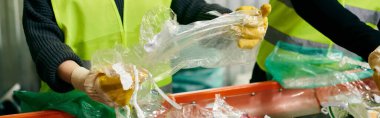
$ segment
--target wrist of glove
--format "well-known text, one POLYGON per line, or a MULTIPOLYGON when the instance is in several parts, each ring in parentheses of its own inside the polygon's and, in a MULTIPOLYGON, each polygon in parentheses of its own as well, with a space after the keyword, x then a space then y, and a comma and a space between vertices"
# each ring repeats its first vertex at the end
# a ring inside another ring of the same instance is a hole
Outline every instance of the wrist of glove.
POLYGON ((114 106, 113 102, 108 99, 106 95, 102 91, 99 85, 99 81, 96 73, 91 73, 88 69, 81 67, 79 67, 74 69, 71 75, 71 83, 75 89, 81 90, 82 91, 86 93, 90 98, 94 100, 105 104, 109 106, 114 106))

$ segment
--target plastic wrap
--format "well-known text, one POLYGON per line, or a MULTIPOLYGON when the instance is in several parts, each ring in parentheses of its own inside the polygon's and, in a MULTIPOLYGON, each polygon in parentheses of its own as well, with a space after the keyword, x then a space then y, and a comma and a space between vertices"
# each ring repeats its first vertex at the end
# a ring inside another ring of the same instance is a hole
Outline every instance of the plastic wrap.
POLYGON ((284 88, 313 88, 327 86, 331 86, 336 84, 355 81, 370 77, 372 76, 373 71, 369 67, 368 63, 362 62, 359 56, 354 57, 349 55, 356 55, 354 54, 347 54, 340 50, 333 48, 315 48, 296 45, 279 41, 274 50, 267 58, 266 62, 266 66, 268 71, 273 77, 273 79, 280 83, 284 88))
POLYGON ((372 78, 361 80, 351 82, 343 82, 334 86, 331 86, 316 88, 316 95, 324 109, 328 109, 327 111, 333 116, 337 118, 343 118, 349 115, 353 116, 356 118, 367 118, 369 114, 372 110, 377 111, 377 114, 379 114, 380 103, 379 99, 379 93, 375 84, 372 78))
MULTIPOLYGON (((168 106, 163 106, 164 101, 170 104, 171 108, 180 111, 194 110, 194 108, 186 106, 183 107, 173 101, 159 88, 155 82, 170 76, 182 68, 197 67, 217 67, 234 64, 240 64, 249 62, 254 63, 255 58, 258 45, 253 49, 243 49, 239 48, 237 43, 242 33, 233 28, 239 27, 252 26, 265 31, 261 14, 258 10, 254 10, 228 14, 219 17, 213 20, 196 22, 188 25, 179 25, 175 20, 175 16, 170 9, 160 8, 149 12, 144 16, 141 28, 141 35, 140 45, 132 47, 127 47, 118 46, 114 49, 99 51, 94 55, 91 61, 92 66, 91 71, 98 74, 100 90, 108 101, 112 101, 117 117, 137 117, 141 118, 148 117, 157 117, 168 110, 168 106), (250 12, 252 15, 245 15, 250 12)), ((231 111, 231 107, 226 107, 218 102, 219 106, 215 110, 226 115, 222 117, 226 117, 239 114, 226 114, 230 112, 235 113, 231 111)), ((257 41, 262 41, 262 38, 257 41)))
POLYGON ((221 94, 215 94, 215 98, 213 103, 208 105, 212 107, 210 108, 206 108, 195 103, 189 104, 182 104, 183 108, 181 109, 170 109, 160 117, 173 118, 248 118, 249 116, 245 113, 236 109, 229 105, 227 103, 220 95, 221 94))
POLYGON ((146 64, 142 57, 141 52, 126 48, 119 47, 114 49, 101 51, 97 52, 96 56, 93 57, 92 62, 92 71, 98 73, 99 83, 102 93, 104 93, 106 98, 111 101, 115 103, 114 107, 115 111, 117 117, 137 117, 141 118, 148 117, 154 117, 161 113, 159 111, 165 111, 165 107, 161 106, 164 100, 168 101, 175 108, 179 109, 182 107, 173 101, 157 86, 152 77, 153 76, 151 72, 155 72, 155 75, 161 74, 161 76, 168 75, 159 73, 159 72, 163 72, 170 71, 170 68, 158 68, 163 66, 159 64, 153 68, 147 65, 146 64), (151 69, 147 70, 146 68, 151 69))
POLYGON ((259 30, 263 30, 264 34, 256 34, 261 36, 265 35, 266 29, 263 24, 263 19, 259 10, 244 11, 230 13, 208 21, 200 21, 185 25, 180 25, 174 20, 168 20, 164 22, 156 19, 161 17, 170 16, 168 13, 156 13, 159 12, 167 12, 171 10, 159 10, 157 11, 153 11, 144 17, 141 28, 141 41, 146 51, 149 52, 149 58, 155 58, 151 61, 171 61, 172 65, 177 66, 182 66, 179 68, 206 67, 217 67, 234 64, 239 64, 254 63, 255 57, 262 38, 258 40, 253 49, 242 49, 238 47, 238 40, 243 35, 242 33, 233 29, 237 27, 254 26, 259 30), (151 31, 157 31, 158 29, 162 30, 154 36, 151 31), (164 23, 163 27, 158 27, 156 23, 164 23), (251 13, 251 15, 246 15, 246 13, 251 13), (162 15, 162 16, 153 15, 155 14, 162 15))

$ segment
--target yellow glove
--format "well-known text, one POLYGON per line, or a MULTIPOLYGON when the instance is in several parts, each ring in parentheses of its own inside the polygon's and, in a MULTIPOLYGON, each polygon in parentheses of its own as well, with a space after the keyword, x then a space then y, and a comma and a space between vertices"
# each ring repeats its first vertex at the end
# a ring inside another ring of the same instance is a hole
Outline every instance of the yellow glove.
MULTIPOLYGON (((109 75, 103 74, 105 73, 100 73, 98 77, 99 79, 99 84, 101 89, 103 93, 105 93, 108 98, 113 102, 117 104, 117 106, 124 106, 129 105, 130 100, 134 92, 135 88, 136 84, 135 86, 136 75, 134 75, 133 68, 132 66, 124 66, 124 69, 126 73, 129 73, 132 80, 131 82, 132 82, 130 87, 126 89, 123 88, 123 83, 122 85, 121 77, 117 74, 109 75)), ((143 82, 149 75, 148 71, 141 69, 138 68, 137 70, 138 72, 139 84, 143 82)), ((114 70, 109 69, 109 70, 114 71, 114 70)), ((125 74, 124 74, 122 75, 127 75, 125 74)))
POLYGON ((99 81, 98 77, 96 76, 99 74, 95 73, 91 73, 88 69, 81 67, 77 67, 79 68, 75 68, 71 75, 71 83, 74 87, 74 88, 82 91, 86 93, 90 98, 94 100, 105 104, 110 106, 114 106, 113 102, 106 97, 104 93, 100 90, 99 81))
MULTIPOLYGON (((100 72, 92 72, 82 67, 76 68, 73 72, 71 76, 71 82, 74 88, 78 89, 86 93, 90 98, 94 100, 105 104, 112 107, 120 106, 124 106, 128 105, 131 98, 134 92, 134 88, 135 84, 134 85, 135 76, 133 71, 132 66, 125 66, 124 70, 129 73, 132 80, 130 82, 130 86, 126 89, 123 88, 122 82, 119 75, 112 68, 108 68, 100 72), (108 75, 104 74, 107 73, 108 75)), ((140 83, 146 78, 148 77, 148 72, 142 69, 138 69, 140 83)))
POLYGON ((380 46, 374 50, 369 56, 368 58, 368 62, 370 66, 374 72, 373 78, 378 88, 380 89, 380 46))
POLYGON ((239 48, 248 49, 250 49, 256 46, 263 38, 266 32, 268 24, 268 19, 267 17, 271 11, 271 5, 269 4, 263 4, 256 14, 254 11, 258 9, 252 6, 242 6, 237 9, 236 10, 248 15, 253 16, 261 15, 262 16, 262 20, 255 21, 258 19, 247 19, 247 22, 243 24, 236 27, 233 27, 233 31, 234 30, 239 34, 240 38, 238 41, 238 44, 239 48))

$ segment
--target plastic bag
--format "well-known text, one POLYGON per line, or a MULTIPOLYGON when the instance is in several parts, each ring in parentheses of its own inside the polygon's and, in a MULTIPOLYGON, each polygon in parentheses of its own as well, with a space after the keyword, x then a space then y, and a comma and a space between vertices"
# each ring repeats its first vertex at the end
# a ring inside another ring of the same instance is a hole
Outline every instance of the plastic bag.
MULTIPOLYGON (((179 114, 186 117, 190 116, 205 117, 233 117, 242 116, 242 112, 236 110, 229 106, 218 96, 216 98, 213 109, 212 116, 208 116, 209 112, 199 107, 186 105, 184 106, 179 105, 173 101, 160 90, 149 71, 141 67, 145 65, 142 60, 130 60, 134 58, 126 58, 133 56, 132 52, 125 50, 125 48, 118 48, 116 49, 102 52, 98 52, 96 57, 95 55, 92 62, 93 66, 93 71, 97 70, 105 78, 100 77, 100 85, 107 98, 115 102, 115 112, 117 117, 137 117, 141 118, 148 117, 159 117, 170 109, 176 111, 164 117, 177 117, 179 114), (122 76, 128 75, 131 81, 126 81, 126 77, 122 76), (165 100, 169 103, 169 107, 164 105, 165 100), (141 66, 131 64, 130 62, 137 64, 141 64, 141 66), (133 82, 133 84, 124 84, 128 82, 133 82), (128 52, 128 54, 124 54, 123 52, 128 52), (112 55, 109 55, 111 51, 112 55), (107 58, 101 58, 103 57, 109 57, 107 58)), ((168 74, 160 74, 164 76, 168 74)))
POLYGON ((103 93, 104 93, 106 98, 115 103, 114 107, 115 111, 117 117, 137 117, 141 118, 150 117, 156 117, 162 111, 166 111, 162 104, 164 100, 168 101, 171 105, 178 109, 182 108, 170 99, 157 85, 154 81, 152 72, 155 72, 154 75, 162 76, 163 78, 171 74, 165 74, 166 71, 170 71, 170 68, 161 68, 163 64, 149 65, 146 64, 147 60, 144 60, 143 56, 144 53, 139 52, 138 48, 126 48, 119 47, 110 50, 98 51, 92 59, 92 71, 99 73, 98 78, 100 79, 99 84, 103 93))
POLYGON ((181 109, 182 107, 173 101, 160 90, 154 81, 163 79, 172 75, 180 69, 199 66, 206 67, 218 67, 232 64, 249 62, 249 60, 254 59, 257 49, 240 49, 237 45, 236 41, 238 37, 232 29, 235 25, 243 26, 247 23, 259 25, 262 21, 260 12, 256 11, 245 11, 253 13, 257 15, 248 15, 240 13, 231 13, 209 21, 201 21, 188 25, 178 25, 175 20, 171 20, 173 16, 169 9, 158 9, 160 10, 150 11, 144 16, 141 28, 141 45, 139 46, 125 48, 121 46, 117 48, 96 53, 92 60, 92 71, 100 73, 106 78, 101 79, 100 85, 109 100, 116 102, 115 110, 118 117, 156 117, 168 109, 161 104, 165 100, 176 109, 181 109), (116 82, 112 82, 114 78, 117 78, 116 82), (231 54, 236 54, 236 56, 231 56, 231 54), (104 90, 108 87, 112 89, 104 90), (116 83, 119 87, 115 87, 116 83), (168 20, 161 20, 163 18, 168 20))
POLYGON ((79 91, 74 90, 66 93, 58 93, 51 91, 46 92, 42 93, 26 91, 15 91, 14 94, 20 101, 21 112, 28 112, 44 110, 60 110, 80 118, 105 118, 103 117, 111 118, 115 117, 115 114, 111 108, 103 104, 94 101, 90 98, 84 93, 79 91))
MULTIPOLYGON (((153 11, 144 17, 141 27, 141 41, 144 48, 149 54, 148 58, 154 58, 151 63, 156 63, 153 61, 170 61, 172 65, 180 67, 178 68, 207 67, 219 67, 227 65, 238 64, 254 63, 259 43, 252 49, 242 49, 238 47, 237 43, 240 36, 239 32, 234 31, 232 27, 240 26, 244 26, 247 24, 253 25, 258 25, 259 29, 266 30, 262 25, 263 21, 261 14, 258 10, 244 11, 253 14, 252 16, 243 14, 243 11, 239 12, 230 13, 208 21, 200 21, 187 25, 180 25, 174 20, 168 20, 165 22, 155 20, 161 16, 156 16, 164 13, 156 13, 158 12, 165 12, 165 10, 156 10, 158 11, 153 11), (157 27, 157 23, 164 23, 163 27, 157 27), (162 30, 155 35, 151 35, 158 29, 162 30)), ((166 14, 161 17, 170 16, 166 14)))
POLYGON ((365 78, 372 76, 373 71, 369 69, 369 64, 361 61, 360 57, 348 57, 348 55, 355 55, 353 54, 346 54, 342 51, 337 49, 317 48, 307 47, 291 44, 284 42, 279 41, 277 44, 273 52, 268 56, 265 64, 269 73, 273 76, 273 79, 281 84, 285 88, 313 88, 325 86, 329 86, 341 83, 356 81, 365 78))

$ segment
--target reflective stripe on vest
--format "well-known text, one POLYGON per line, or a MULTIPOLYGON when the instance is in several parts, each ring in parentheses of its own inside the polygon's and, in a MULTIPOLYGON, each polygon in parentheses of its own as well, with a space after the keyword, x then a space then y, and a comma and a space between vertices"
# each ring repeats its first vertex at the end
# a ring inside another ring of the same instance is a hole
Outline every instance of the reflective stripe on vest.
MULTIPOLYGON (((341 47, 336 45, 329 39, 310 25, 299 16, 294 10, 290 0, 271 0, 270 2, 273 8, 272 13, 268 16, 269 24, 268 30, 266 34, 265 39, 261 45, 257 59, 257 62, 260 68, 266 71, 265 64, 266 57, 272 52, 277 41, 283 41, 294 44, 299 45, 311 47, 330 48, 336 48, 342 50, 348 54, 352 54, 345 49, 341 47)), ((376 24, 379 22, 380 16, 380 4, 376 5, 372 5, 373 8, 363 7, 365 6, 359 7, 358 5, 354 6, 352 2, 347 2, 351 0, 340 0, 344 7, 359 17, 360 20, 366 23, 373 28, 376 28, 376 24)), ((365 0, 363 1, 356 1, 359 2, 369 2, 372 0, 365 0)), ((355 54, 350 56, 356 56, 355 54)), ((367 5, 365 4, 359 4, 362 5, 367 5)))
MULTIPOLYGON (((53 9, 57 24, 64 33, 65 41, 80 58, 84 60, 90 60, 93 54, 98 50, 108 49, 112 48, 117 44, 122 44, 123 46, 130 47, 139 44, 139 35, 140 25, 143 15, 149 10, 162 6, 170 8, 171 0, 124 0, 123 23, 114 0, 51 0, 53 9)), ((160 87, 170 84, 172 81, 171 76, 160 80, 155 80, 160 87)), ((169 65, 159 67, 170 68, 169 65)))

